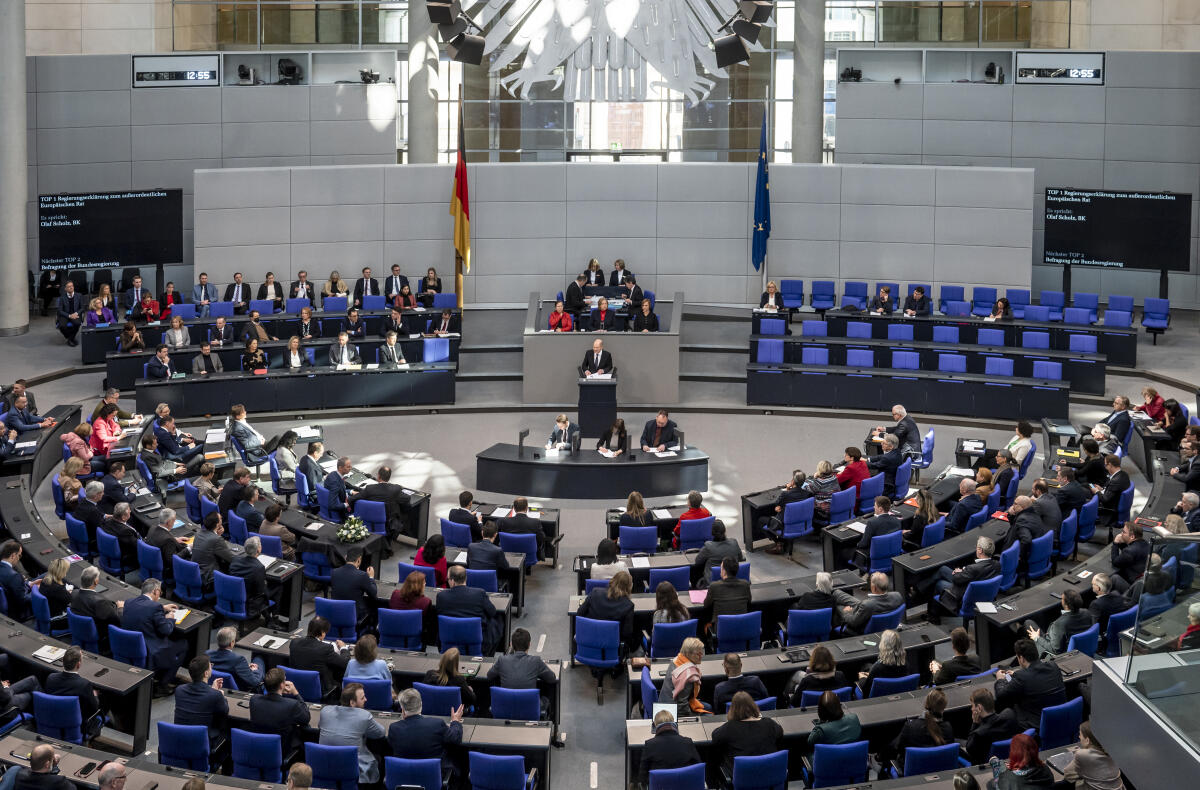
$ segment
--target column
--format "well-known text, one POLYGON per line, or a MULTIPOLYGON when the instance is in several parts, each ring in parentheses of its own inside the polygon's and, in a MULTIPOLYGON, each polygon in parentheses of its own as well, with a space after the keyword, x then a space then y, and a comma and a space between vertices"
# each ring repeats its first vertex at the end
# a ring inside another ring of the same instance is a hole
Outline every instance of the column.
POLYGON ((820 163, 822 159, 823 102, 825 35, 825 0, 795 0, 793 100, 792 123, 792 162, 797 163, 820 163))
POLYGON ((436 25, 430 23, 425 0, 410 0, 408 22, 409 48, 408 63, 409 75, 408 94, 407 163, 415 164, 436 163, 438 159, 438 109, 436 91, 438 86, 439 44, 436 25))
POLYGON ((0 289, 0 336, 23 334, 28 331, 28 314, 26 217, 28 189, 26 78, 25 2, 0 2, 0 74, 4 75, 0 82, 0 182, 3 186, 0 190, 0 282, 6 283, 6 287, 0 289))

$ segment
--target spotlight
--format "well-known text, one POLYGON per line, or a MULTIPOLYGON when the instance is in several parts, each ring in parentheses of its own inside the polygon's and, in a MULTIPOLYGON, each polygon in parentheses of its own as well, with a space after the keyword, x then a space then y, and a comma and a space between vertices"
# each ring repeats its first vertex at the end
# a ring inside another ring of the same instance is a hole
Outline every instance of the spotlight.
POLYGON ((431 0, 427 5, 428 14, 431 23, 442 25, 452 24, 462 14, 460 0, 431 0))
POLYGON ((748 21, 744 18, 738 17, 733 20, 731 24, 731 30, 741 38, 751 43, 756 43, 761 29, 761 25, 748 21))
POLYGON ((483 59, 485 39, 481 36, 463 32, 447 43, 447 51, 451 60, 465 63, 471 65, 480 65, 483 59))
POLYGON ((723 68, 749 59, 749 54, 741 38, 736 33, 713 40, 718 68, 723 68))
POLYGON ((443 42, 449 42, 468 29, 468 24, 465 17, 460 16, 451 24, 443 24, 439 25, 439 33, 440 37, 443 42))
POLYGON ((368 68, 359 69, 361 81, 365 84, 371 84, 378 83, 380 76, 379 72, 368 68))
POLYGON ((764 0, 741 0, 738 4, 740 12, 744 18, 750 22, 760 24, 769 20, 773 9, 773 4, 764 0))
POLYGON ((293 60, 289 58, 280 58, 277 64, 279 76, 279 84, 292 85, 298 85, 303 75, 302 67, 293 60))

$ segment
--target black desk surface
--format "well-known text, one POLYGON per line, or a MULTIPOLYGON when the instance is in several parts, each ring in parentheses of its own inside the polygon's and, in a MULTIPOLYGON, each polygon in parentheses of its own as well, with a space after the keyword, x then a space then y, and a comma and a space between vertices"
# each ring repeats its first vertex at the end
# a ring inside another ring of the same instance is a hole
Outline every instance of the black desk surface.
MULTIPOLYGON (((153 676, 151 671, 84 651, 79 674, 99 689, 121 695, 130 694, 140 683, 149 683, 153 676)), ((0 647, 4 652, 48 673, 63 670, 61 657, 51 663, 34 656, 33 653, 44 646, 69 647, 69 641, 64 641, 40 634, 34 629, 0 614, 0 627, 5 637, 0 647)))
MULTIPOLYGON (((17 444, 36 442, 32 448, 22 451, 20 455, 13 455, 0 462, 0 475, 32 474, 37 471, 45 472, 53 467, 53 461, 61 462, 61 441, 58 437, 63 433, 72 430, 81 420, 81 407, 74 405, 58 405, 39 415, 43 418, 52 418, 57 421, 47 428, 19 433, 15 440, 17 444), (39 461, 38 466, 46 466, 44 470, 33 469, 35 460, 39 461), (47 455, 48 460, 41 460, 47 455)), ((34 474, 39 480, 42 475, 34 474)))

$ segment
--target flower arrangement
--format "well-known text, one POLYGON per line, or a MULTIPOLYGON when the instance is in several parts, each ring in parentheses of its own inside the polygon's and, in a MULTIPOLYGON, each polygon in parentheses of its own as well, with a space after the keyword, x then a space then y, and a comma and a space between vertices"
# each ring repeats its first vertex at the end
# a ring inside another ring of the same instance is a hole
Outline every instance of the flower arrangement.
POLYGON ((336 536, 340 543, 353 543, 364 539, 370 534, 368 529, 363 520, 356 516, 350 516, 337 529, 336 536))

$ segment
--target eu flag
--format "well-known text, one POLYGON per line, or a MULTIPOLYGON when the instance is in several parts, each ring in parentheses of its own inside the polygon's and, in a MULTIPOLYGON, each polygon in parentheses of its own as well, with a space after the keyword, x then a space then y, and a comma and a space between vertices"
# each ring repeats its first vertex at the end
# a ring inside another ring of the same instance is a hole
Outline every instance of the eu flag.
POLYGON ((766 259, 767 245, 771 230, 767 144, 767 113, 764 107, 758 162, 754 212, 752 251, 752 262, 757 272, 766 259))

